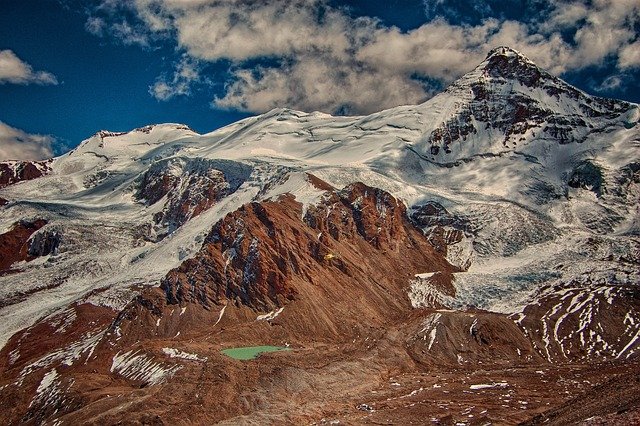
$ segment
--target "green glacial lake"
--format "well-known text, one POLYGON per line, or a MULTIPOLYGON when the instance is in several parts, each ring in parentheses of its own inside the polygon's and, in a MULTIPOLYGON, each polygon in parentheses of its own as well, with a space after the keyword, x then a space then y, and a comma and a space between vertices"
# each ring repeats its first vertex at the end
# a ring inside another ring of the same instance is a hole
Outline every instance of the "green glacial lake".
POLYGON ((273 352, 291 350, 287 347, 275 346, 254 346, 252 347, 242 347, 226 349, 221 351, 224 354, 232 358, 239 360, 249 360, 257 358, 261 353, 273 352))

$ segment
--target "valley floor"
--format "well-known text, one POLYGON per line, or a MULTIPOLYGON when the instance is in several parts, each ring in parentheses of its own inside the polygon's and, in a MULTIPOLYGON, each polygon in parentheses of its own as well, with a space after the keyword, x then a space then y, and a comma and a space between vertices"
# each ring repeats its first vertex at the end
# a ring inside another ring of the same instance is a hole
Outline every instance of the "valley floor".
MULTIPOLYGON (((355 333, 352 341, 329 343, 291 342, 289 351, 266 353, 253 360, 243 361, 233 359, 221 353, 222 348, 281 342, 279 329, 292 325, 276 319, 257 327, 248 324, 215 328, 208 334, 200 332, 172 337, 151 337, 137 346, 141 353, 148 354, 161 352, 181 359, 183 367, 167 383, 134 386, 135 381, 118 380, 100 368, 105 356, 87 357, 88 365, 84 368, 72 367, 73 389, 82 394, 83 402, 68 400, 63 403, 67 414, 53 417, 54 423, 36 412, 25 422, 37 424, 202 424, 241 425, 290 424, 452 425, 577 424, 634 424, 640 413, 640 361, 554 364, 545 361, 503 360, 471 362, 459 357, 460 363, 428 364, 411 356, 407 344, 411 321, 398 324, 387 329, 373 328, 355 333)), ((0 416, 3 424, 17 424, 16 411, 6 410, 0 416)), ((15 388, 10 389, 17 407, 24 404, 15 388)), ((230 307, 227 311, 232 317, 243 314, 230 307)))

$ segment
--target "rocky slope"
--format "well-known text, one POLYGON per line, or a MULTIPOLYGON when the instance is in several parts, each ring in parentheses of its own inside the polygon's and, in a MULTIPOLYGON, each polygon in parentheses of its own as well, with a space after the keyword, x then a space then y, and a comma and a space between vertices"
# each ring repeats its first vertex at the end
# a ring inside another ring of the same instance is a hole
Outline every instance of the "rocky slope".
POLYGON ((637 374, 640 349, 640 232, 637 206, 640 194, 639 111, 636 104, 592 97, 543 71, 511 48, 497 48, 479 66, 423 105, 398 107, 363 117, 341 117, 277 109, 201 136, 179 123, 148 126, 128 132, 99 132, 71 152, 39 165, 3 164, 0 170, 0 248, 0 399, 5 405, 0 421, 10 424, 152 423, 251 424, 424 423, 424 419, 456 424, 580 421, 593 416, 616 419, 620 411, 637 409, 637 383, 622 392, 612 382, 619 375, 637 374), (220 352, 227 347, 285 345, 291 350, 264 355, 253 361, 237 361, 220 352), (595 403, 601 393, 621 395, 621 405, 595 403), (582 400, 591 404, 576 417, 566 413, 582 400))
MULTIPOLYGON (((33 233, 41 228, 46 224, 46 220, 37 220, 33 222, 23 221, 16 222, 10 230, 0 235, 0 247, 2 247, 2 257, 0 261, 0 273, 10 273, 12 265, 17 262, 31 260, 35 254, 31 244, 29 244, 29 239, 33 233)), ((50 253, 52 250, 48 250, 50 253)))
POLYGON ((0 162, 0 188, 20 182, 37 178, 46 175, 51 170, 50 167, 51 160, 45 161, 8 161, 0 162))

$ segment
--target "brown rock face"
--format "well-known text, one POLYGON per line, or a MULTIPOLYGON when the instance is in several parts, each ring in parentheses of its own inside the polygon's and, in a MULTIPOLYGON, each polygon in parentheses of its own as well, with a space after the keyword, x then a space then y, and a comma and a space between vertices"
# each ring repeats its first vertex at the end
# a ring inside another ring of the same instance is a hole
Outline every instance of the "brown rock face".
POLYGON ((50 166, 51 160, 47 160, 45 161, 22 161, 0 162, 0 188, 8 186, 22 181, 34 179, 45 175, 51 170, 50 166))
POLYGON ((462 312, 442 310, 438 310, 422 318, 415 328, 415 332, 407 341, 409 352, 413 358, 426 365, 438 365, 459 366, 484 364, 489 365, 539 364, 542 360, 529 340, 516 324, 503 315, 481 311, 475 312, 462 312))
MULTIPOLYGON (((405 289, 412 274, 433 271, 451 271, 452 267, 433 248, 425 237, 407 220, 405 206, 386 192, 358 183, 339 191, 327 191, 319 205, 309 207, 303 217, 302 207, 292 196, 286 195, 277 200, 246 205, 226 217, 213 227, 199 254, 168 274, 161 286, 169 304, 196 303, 208 308, 228 301, 260 311, 274 310, 294 301, 310 305, 311 311, 321 311, 320 317, 330 319, 330 328, 344 326, 333 324, 339 315, 331 315, 331 309, 343 308, 348 320, 359 321, 363 314, 381 321, 410 309, 405 289)), ((305 323, 313 319, 300 319, 305 323)))
POLYGON ((150 206, 155 204, 165 199, 163 209, 154 215, 154 222, 166 230, 162 236, 172 232, 192 218, 197 216, 211 207, 222 198, 234 192, 248 176, 251 171, 250 167, 229 161, 217 161, 197 159, 176 159, 155 164, 141 177, 138 183, 137 199, 150 206), (233 173, 228 169, 234 169, 233 173))
POLYGON ((57 414, 74 411, 92 402, 92 397, 86 390, 102 387, 112 380, 96 372, 109 369, 104 360, 94 360, 93 364, 87 365, 100 341, 105 329, 114 318, 115 312, 109 309, 87 304, 74 304, 54 316, 44 318, 32 326, 14 335, 0 353, 0 367, 1 387, 6 387, 0 394, 2 400, 6 405, 0 413, 0 423, 5 424, 43 424, 57 414))
POLYGON ((35 257, 30 252, 28 241, 32 234, 41 228, 47 223, 46 220, 40 219, 33 222, 19 221, 7 232, 0 235, 0 274, 10 272, 10 268, 13 263, 20 261, 33 259, 35 257))
POLYGON ((582 283, 574 282, 561 287, 543 290, 546 294, 538 299, 538 303, 527 306, 519 316, 518 323, 526 332, 539 353, 550 361, 558 362, 614 359, 627 360, 638 355, 634 353, 637 344, 638 326, 633 318, 640 312, 640 291, 637 286, 600 284, 588 281, 582 283))

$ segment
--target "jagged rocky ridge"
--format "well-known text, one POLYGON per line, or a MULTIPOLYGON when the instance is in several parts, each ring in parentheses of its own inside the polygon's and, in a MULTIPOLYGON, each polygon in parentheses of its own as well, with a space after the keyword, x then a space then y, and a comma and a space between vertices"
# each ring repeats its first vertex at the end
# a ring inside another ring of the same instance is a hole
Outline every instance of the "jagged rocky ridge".
POLYGON ((583 143, 589 133, 604 131, 603 124, 635 108, 631 104, 610 99, 594 98, 568 85, 561 80, 540 69, 536 65, 513 50, 502 47, 491 52, 484 63, 448 88, 442 96, 459 98, 464 101, 454 106, 451 116, 433 130, 428 139, 431 144, 431 154, 438 156, 442 149, 445 154, 452 154, 452 144, 470 144, 481 135, 489 133, 505 148, 516 147, 529 142, 532 138, 553 140, 560 144, 573 143, 583 143))
MULTIPOLYGON (((638 200, 639 196, 638 105, 592 97, 543 71, 514 50, 499 47, 486 60, 439 95, 421 105, 400 107, 363 117, 340 117, 278 109, 201 136, 178 123, 148 126, 128 132, 101 131, 69 153, 47 162, 37 178, 19 182, 16 162, 1 166, 13 175, 0 192, 0 237, 17 257, 3 257, 7 273, 0 277, 2 355, 0 365, 0 395, 8 408, 0 417, 5 422, 117 423, 122 420, 176 423, 186 414, 199 423, 229 422, 294 423, 407 421, 432 417, 443 422, 497 422, 544 421, 546 411, 576 396, 587 402, 599 384, 620 394, 631 413, 637 405, 607 383, 617 375, 637 372, 640 337, 638 200), (234 361, 219 352, 222 347, 289 344, 293 351, 265 356, 250 363, 234 361)), ((582 410, 583 418, 604 414, 623 422, 625 414, 597 411, 582 410)))
POLYGON ((44 161, 6 161, 0 163, 0 188, 20 182, 37 178, 47 174, 50 170, 51 159, 44 161))

